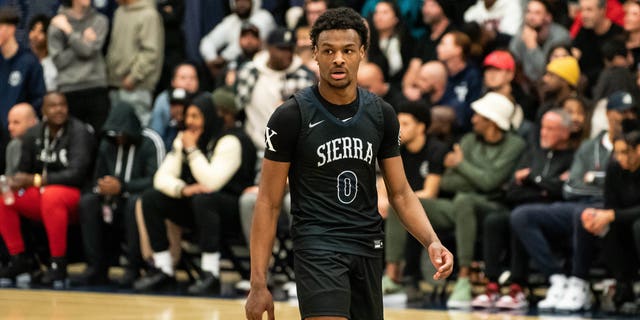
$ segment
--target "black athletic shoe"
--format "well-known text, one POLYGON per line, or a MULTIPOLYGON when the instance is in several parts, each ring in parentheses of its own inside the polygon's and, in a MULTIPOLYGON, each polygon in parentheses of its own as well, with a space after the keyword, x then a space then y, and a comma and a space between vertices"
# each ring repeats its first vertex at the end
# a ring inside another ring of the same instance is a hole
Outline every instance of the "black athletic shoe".
POLYGON ((219 278, 214 276, 211 272, 204 272, 203 277, 197 280, 195 283, 188 287, 188 293, 191 295, 220 295, 220 282, 219 278))
POLYGON ((104 285, 109 283, 108 273, 108 269, 104 268, 97 268, 92 266, 88 266, 81 274, 71 279, 71 284, 75 286, 85 286, 104 285))
POLYGON ((154 270, 146 275, 135 282, 133 286, 135 291, 141 292, 160 291, 167 290, 175 288, 176 282, 175 277, 169 275, 165 273, 160 270, 154 270))
POLYGON ((60 257, 56 258, 51 258, 51 262, 50 266, 45 274, 42 279, 42 283, 45 285, 51 285, 55 289, 66 289, 69 285, 69 281, 67 271, 67 263, 65 257, 60 257))
POLYGON ((117 282, 119 287, 128 289, 133 287, 134 284, 139 277, 140 273, 139 273, 138 269, 126 268, 124 273, 122 277, 117 282))
POLYGON ((8 265, 0 270, 0 287, 6 287, 11 286, 16 283, 16 278, 22 276, 26 276, 30 275, 30 272, 35 268, 33 260, 24 253, 20 253, 20 254, 12 256, 10 261, 8 265))

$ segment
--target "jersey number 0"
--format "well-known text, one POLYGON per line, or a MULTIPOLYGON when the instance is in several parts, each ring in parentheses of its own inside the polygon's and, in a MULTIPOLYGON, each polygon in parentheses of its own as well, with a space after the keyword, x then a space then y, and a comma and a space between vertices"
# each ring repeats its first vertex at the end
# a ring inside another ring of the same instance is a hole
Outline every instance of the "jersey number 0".
POLYGON ((344 171, 338 175, 337 180, 337 193, 338 199, 341 203, 346 204, 350 204, 355 200, 357 193, 357 187, 358 183, 356 174, 352 171, 344 171))

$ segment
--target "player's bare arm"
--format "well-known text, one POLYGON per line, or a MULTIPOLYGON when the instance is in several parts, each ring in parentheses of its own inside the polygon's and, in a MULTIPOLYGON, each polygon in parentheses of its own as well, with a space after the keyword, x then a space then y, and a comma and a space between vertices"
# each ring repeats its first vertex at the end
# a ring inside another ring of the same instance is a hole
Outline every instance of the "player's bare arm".
POLYGON ((262 173, 251 231, 250 244, 251 266, 251 287, 245 308, 247 320, 262 319, 262 314, 267 311, 269 319, 274 319, 273 299, 267 288, 267 274, 268 264, 270 259, 283 197, 285 189, 290 163, 286 162, 280 162, 264 159, 262 166, 262 173))

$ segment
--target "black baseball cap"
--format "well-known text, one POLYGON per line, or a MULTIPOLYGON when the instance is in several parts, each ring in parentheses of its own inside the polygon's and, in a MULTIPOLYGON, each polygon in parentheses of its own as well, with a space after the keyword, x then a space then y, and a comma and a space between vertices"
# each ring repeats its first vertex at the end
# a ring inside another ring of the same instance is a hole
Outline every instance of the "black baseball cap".
POLYGON ((267 44, 270 46, 274 46, 280 48, 294 48, 296 43, 296 38, 294 32, 285 28, 277 28, 270 33, 267 39, 267 44))

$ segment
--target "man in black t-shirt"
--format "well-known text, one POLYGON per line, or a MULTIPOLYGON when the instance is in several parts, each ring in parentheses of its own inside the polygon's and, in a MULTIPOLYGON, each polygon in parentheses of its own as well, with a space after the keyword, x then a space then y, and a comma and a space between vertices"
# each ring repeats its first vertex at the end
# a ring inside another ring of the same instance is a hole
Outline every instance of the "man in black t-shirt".
MULTIPOLYGON (((428 199, 435 199, 438 195, 441 177, 444 172, 444 159, 449 149, 445 144, 436 139, 426 135, 431 122, 430 110, 429 105, 423 102, 410 102, 399 105, 398 118, 401 134, 401 143, 400 152, 406 177, 412 189, 421 201, 428 199)), ((419 259, 421 255, 422 246, 412 239, 407 239, 407 234, 396 214, 388 214, 385 226, 385 235, 386 245, 385 252, 386 268, 383 280, 383 293, 391 293, 401 288, 398 284, 403 276, 417 280, 419 276, 419 259), (401 272, 400 263, 405 260, 404 274, 401 272)), ((388 205, 388 201, 382 205, 379 200, 379 207, 388 205)), ((380 199, 386 199, 386 195, 381 194, 380 199)), ((392 208, 389 208, 390 212, 394 212, 392 208)), ((411 285, 418 285, 414 281, 411 285)), ((378 191, 384 191, 383 187, 378 191)))
POLYGON ((378 160, 386 181, 391 201, 398 212, 401 220, 428 250, 436 270, 435 279, 446 278, 452 271, 453 255, 441 244, 419 202, 406 179, 398 149, 398 123, 392 107, 376 96, 357 87, 356 78, 359 64, 364 57, 367 46, 367 30, 360 16, 352 9, 340 8, 326 11, 316 22, 311 32, 312 45, 321 75, 319 85, 299 91, 275 111, 268 124, 265 133, 266 149, 251 235, 251 290, 245 307, 248 320, 260 319, 265 311, 273 318, 273 301, 266 285, 266 274, 287 177, 290 184, 293 220, 294 264, 301 317, 307 319, 383 319, 381 290, 383 237, 382 220, 377 210, 374 160, 378 160))
MULTIPOLYGON (((580 7, 582 15, 583 26, 575 37, 573 41, 574 52, 578 51, 577 57, 582 71, 586 76, 588 80, 588 88, 591 88, 596 82, 598 77, 604 66, 603 56, 601 50, 602 46, 606 41, 614 38, 623 36, 623 28, 613 23, 610 19, 606 17, 606 2, 601 0, 580 0, 580 7)), ((590 94, 590 89, 586 94, 590 94)))

